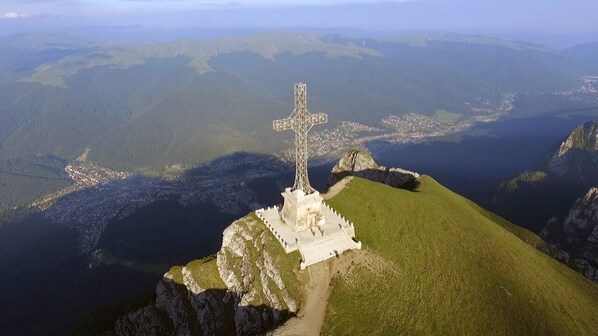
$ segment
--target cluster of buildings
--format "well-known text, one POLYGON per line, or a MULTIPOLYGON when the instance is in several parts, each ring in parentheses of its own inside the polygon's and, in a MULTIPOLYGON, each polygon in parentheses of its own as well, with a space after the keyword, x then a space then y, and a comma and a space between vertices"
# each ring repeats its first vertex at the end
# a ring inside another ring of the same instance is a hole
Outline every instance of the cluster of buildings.
POLYGON ((159 199, 160 193, 150 187, 151 183, 137 178, 130 180, 109 182, 90 188, 82 188, 60 198, 44 211, 44 216, 54 223, 73 228, 78 235, 79 252, 83 254, 91 252, 96 244, 108 223, 114 219, 124 217, 152 201, 159 199))
MULTIPOLYGON (((353 146, 357 139, 371 135, 380 134, 384 133, 385 131, 381 129, 350 121, 342 121, 338 127, 313 132, 310 136, 310 140, 308 143, 308 149, 311 157, 323 157, 335 150, 341 152, 353 146)), ((284 153, 286 156, 291 157, 294 161, 294 152, 290 150, 284 153)))
MULTIPOLYGON (((412 113, 401 115, 390 115, 380 121, 384 128, 379 128, 345 120, 335 127, 312 132, 308 145, 310 157, 316 158, 329 156, 341 153, 353 147, 362 145, 368 142, 377 141, 382 141, 395 144, 416 143, 432 138, 444 136, 464 131, 472 127, 475 123, 495 121, 510 112, 513 108, 516 95, 507 93, 497 107, 492 107, 487 99, 480 98, 466 103, 473 114, 450 123, 443 123, 427 115, 412 113)), ((281 159, 287 162, 293 162, 296 157, 292 147, 281 154, 281 159)))
POLYGON ((288 166, 282 163, 271 164, 276 158, 262 156, 243 156, 224 159, 211 164, 203 165, 196 168, 192 175, 167 179, 146 177, 136 174, 115 171, 89 163, 76 162, 65 169, 75 183, 59 192, 32 203, 29 205, 44 211, 44 216, 54 223, 73 228, 78 234, 81 254, 92 252, 105 228, 111 221, 125 217, 137 210, 153 202, 164 200, 176 199, 184 207, 210 202, 215 205, 222 213, 237 214, 261 207, 257 202, 255 193, 246 186, 247 181, 270 175, 277 171, 288 170, 288 166), (254 167, 246 170, 242 168, 254 167))
MULTIPOLYGON (((112 220, 125 217, 144 206, 159 200, 175 199, 184 207, 211 201, 223 213, 237 214, 261 207, 254 192, 246 186, 247 182, 257 178, 276 175, 289 169, 289 165, 272 156, 239 154, 223 158, 193 168, 185 174, 165 179, 144 177, 133 173, 113 170, 83 161, 77 161, 66 167, 65 171, 74 182, 72 186, 30 204, 30 206, 43 210, 45 215, 54 222, 74 228, 79 233, 81 253, 91 252, 105 228, 112 220)), ((380 122, 387 127, 383 129, 345 120, 335 128, 314 132, 309 138, 307 153, 313 157, 322 157, 369 141, 380 140, 396 143, 417 142, 427 138, 445 135, 465 130, 476 122, 496 120, 513 108, 514 95, 506 97, 498 108, 489 113, 480 114, 451 123, 442 123, 428 116, 412 113, 400 116, 391 115, 380 122)), ((337 238, 352 246, 345 237, 354 238, 354 234, 340 234, 345 230, 344 219, 340 220, 333 211, 331 216, 323 205, 323 218, 328 216, 328 223, 339 221, 342 228, 337 238)), ((284 152, 283 159, 295 161, 295 149, 284 152)), ((587 80, 592 85, 598 84, 598 77, 592 77, 587 80)), ((308 242, 309 234, 303 241, 308 242)))
POLYGON ((113 180, 122 180, 131 177, 133 174, 129 172, 116 171, 108 168, 85 162, 76 162, 66 166, 64 169, 70 178, 78 185, 82 187, 90 187, 113 180))
POLYGON ((598 94, 598 76, 593 76, 587 75, 589 76, 584 76, 582 80, 582 87, 578 90, 582 93, 590 94, 594 94, 594 95, 598 94))
POLYGON ((598 75, 584 75, 581 80, 581 85, 578 89, 561 92, 557 93, 559 95, 566 96, 573 100, 582 101, 598 102, 598 75))
POLYGON ((122 172, 103 167, 90 163, 82 161, 75 161, 75 162, 65 167, 64 170, 74 183, 70 186, 59 191, 32 202, 27 206, 31 208, 36 208, 43 211, 47 209, 57 200, 62 198, 67 195, 85 188, 91 187, 114 180, 123 180, 132 176, 133 174, 129 172, 122 172))
POLYGON ((425 134, 434 132, 444 129, 443 124, 428 116, 414 113, 409 113, 401 116, 391 115, 383 119, 382 118, 382 123, 390 128, 394 129, 398 135, 404 136, 411 136, 418 133, 425 133, 425 134))

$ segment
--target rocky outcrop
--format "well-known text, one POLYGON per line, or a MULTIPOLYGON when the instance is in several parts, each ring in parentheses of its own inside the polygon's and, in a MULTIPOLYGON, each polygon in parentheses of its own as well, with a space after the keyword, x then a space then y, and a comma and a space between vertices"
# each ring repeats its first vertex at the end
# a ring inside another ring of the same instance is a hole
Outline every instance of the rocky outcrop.
MULTIPOLYGON (((280 271, 272 260, 273 256, 266 248, 267 244, 280 247, 277 241, 273 241, 269 231, 261 230, 256 230, 257 226, 264 228, 262 223, 254 220, 246 220, 241 224, 229 226, 223 233, 223 247, 218 253, 217 259, 218 271, 227 288, 234 293, 239 293, 235 297, 234 323, 237 335, 250 335, 267 329, 283 320, 288 313, 295 313, 298 308, 297 302, 288 292, 280 271)), ((292 270, 288 272, 293 275, 292 270)))
POLYGON ((172 328, 172 324, 168 318, 164 314, 161 310, 153 306, 147 306, 130 313, 125 316, 120 318, 115 328, 115 333, 118 335, 133 335, 135 334, 153 336, 158 336, 171 334, 172 328))
POLYGON ((575 128, 559 146, 554 148, 529 171, 523 173, 501 184, 493 198, 493 211, 517 224, 537 233, 541 231, 549 219, 555 216, 561 218, 565 217, 574 201, 591 187, 598 184, 598 122, 592 121, 581 125, 575 128))
POLYGON ((598 283, 598 188, 591 188, 585 195, 577 200, 564 220, 560 220, 557 218, 550 219, 540 234, 545 241, 557 249, 562 250, 558 252, 553 251, 549 253, 554 257, 568 264, 593 281, 598 283))
POLYGON ((265 226, 252 214, 234 222, 224 231, 222 247, 214 259, 196 260, 183 267, 174 267, 166 273, 156 289, 156 299, 154 303, 119 318, 115 327, 115 335, 183 335, 187 336, 212 335, 252 335, 264 333, 287 319, 299 310, 299 283, 295 275, 298 268, 300 257, 297 253, 286 254, 265 226))
POLYGON ((596 175, 596 170, 595 168, 598 163, 598 122, 588 122, 576 128, 559 147, 555 154, 548 160, 547 169, 550 173, 561 176, 573 174, 577 175, 584 174, 589 174, 596 175))
POLYGON ((418 185, 417 180, 420 174, 399 168, 387 168, 383 166, 379 166, 368 152, 354 149, 345 154, 333 168, 331 176, 329 180, 329 186, 334 184, 346 176, 355 176, 382 183, 395 187, 413 190, 417 189, 418 185))
POLYGON ((565 236, 565 242, 566 246, 577 246, 583 248, 583 254, 584 258, 592 261, 593 263, 598 264, 598 255, 594 255, 588 254, 588 245, 593 246, 597 246, 598 242, 598 188, 591 188, 584 197, 578 199, 565 220, 563 229, 565 236))

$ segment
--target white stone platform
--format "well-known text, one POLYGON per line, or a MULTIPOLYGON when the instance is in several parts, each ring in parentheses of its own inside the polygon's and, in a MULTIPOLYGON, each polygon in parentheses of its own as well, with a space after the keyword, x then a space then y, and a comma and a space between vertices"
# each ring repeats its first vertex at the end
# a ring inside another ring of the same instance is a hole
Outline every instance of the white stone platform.
POLYGON ((351 249, 361 249, 361 243, 355 240, 355 231, 352 223, 349 222, 323 201, 322 207, 325 223, 312 230, 308 230, 300 232, 295 232, 291 226, 285 224, 280 217, 278 207, 257 210, 256 214, 265 224, 280 243, 287 254, 296 250, 300 251, 302 258, 301 266, 302 268, 341 254, 345 251, 351 249))

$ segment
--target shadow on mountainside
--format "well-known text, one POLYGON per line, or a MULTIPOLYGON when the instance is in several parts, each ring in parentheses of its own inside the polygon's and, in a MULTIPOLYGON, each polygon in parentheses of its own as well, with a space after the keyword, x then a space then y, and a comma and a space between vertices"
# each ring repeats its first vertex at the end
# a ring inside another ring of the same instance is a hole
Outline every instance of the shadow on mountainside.
MULTIPOLYGON (((6 271, 0 273, 0 315, 4 317, 0 323, 0 329, 11 334, 31 335, 36 334, 65 334, 82 319, 97 320, 93 315, 99 310, 131 302, 151 294, 162 275, 170 266, 212 255, 218 250, 222 241, 222 232, 233 220, 259 207, 280 202, 281 186, 291 184, 294 173, 291 166, 271 155, 236 153, 190 169, 179 178, 157 178, 138 175, 77 190, 58 198, 45 209, 22 208, 2 213, 0 220, 0 267, 6 271)), ((324 185, 330 170, 329 166, 315 166, 310 169, 316 187, 324 185)), ((113 321, 122 314, 102 311, 103 318, 113 321)))
POLYGON ((118 304, 137 299, 151 292, 160 276, 116 265, 89 268, 87 258, 78 253, 77 234, 74 230, 65 226, 52 223, 39 212, 30 214, 0 228, 0 277, 0 317, 0 330, 7 335, 66 335, 72 327, 79 319, 100 307, 118 304))
POLYGON ((216 159, 206 163, 198 165, 185 171, 184 176, 190 177, 221 176, 228 176, 232 175, 239 176, 250 176, 260 172, 268 172, 274 174, 293 169, 295 165, 282 161, 274 155, 267 154, 243 152, 237 152, 232 154, 220 157, 216 159))
POLYGON ((492 210, 499 215, 518 225, 534 232, 538 235, 549 219, 553 217, 564 218, 577 198, 584 194, 592 185, 588 185, 586 182, 575 178, 565 177, 560 177, 549 175, 543 180, 538 182, 532 183, 521 182, 517 183, 516 188, 509 189, 510 186, 504 183, 500 186, 493 199, 493 205, 492 210))

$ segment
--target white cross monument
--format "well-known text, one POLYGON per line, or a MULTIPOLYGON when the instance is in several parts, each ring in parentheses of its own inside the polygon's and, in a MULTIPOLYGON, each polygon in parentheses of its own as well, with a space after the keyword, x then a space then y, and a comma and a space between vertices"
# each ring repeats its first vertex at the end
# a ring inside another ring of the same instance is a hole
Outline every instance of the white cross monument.
POLYGON ((324 202, 318 191, 311 187, 308 179, 307 162, 308 158, 307 133, 315 124, 327 123, 327 115, 322 113, 310 114, 307 109, 306 85, 302 83, 295 83, 295 108, 293 112, 288 118, 274 121, 272 126, 276 131, 291 130, 295 131, 295 150, 296 168, 295 181, 293 187, 286 188, 282 195, 284 199, 284 204, 281 211, 276 206, 257 210, 256 214, 276 238, 287 253, 298 250, 302 258, 300 265, 302 270, 308 266, 333 257, 338 257, 346 250, 361 248, 361 243, 356 240, 354 226, 341 215, 324 202))
POLYGON ((284 205, 281 212, 281 216, 284 222, 298 232, 313 228, 316 226, 324 223, 324 217, 322 211, 322 198, 318 191, 314 190, 309 183, 307 166, 308 158, 307 133, 315 124, 327 123, 327 115, 323 113, 311 114, 307 109, 307 97, 306 84, 302 83, 296 83, 294 88, 295 104, 295 108, 291 115, 287 118, 273 121, 273 127, 275 131, 293 130, 295 134, 295 159, 296 163, 295 180, 294 184, 292 188, 286 188, 282 195, 284 199, 284 205))

